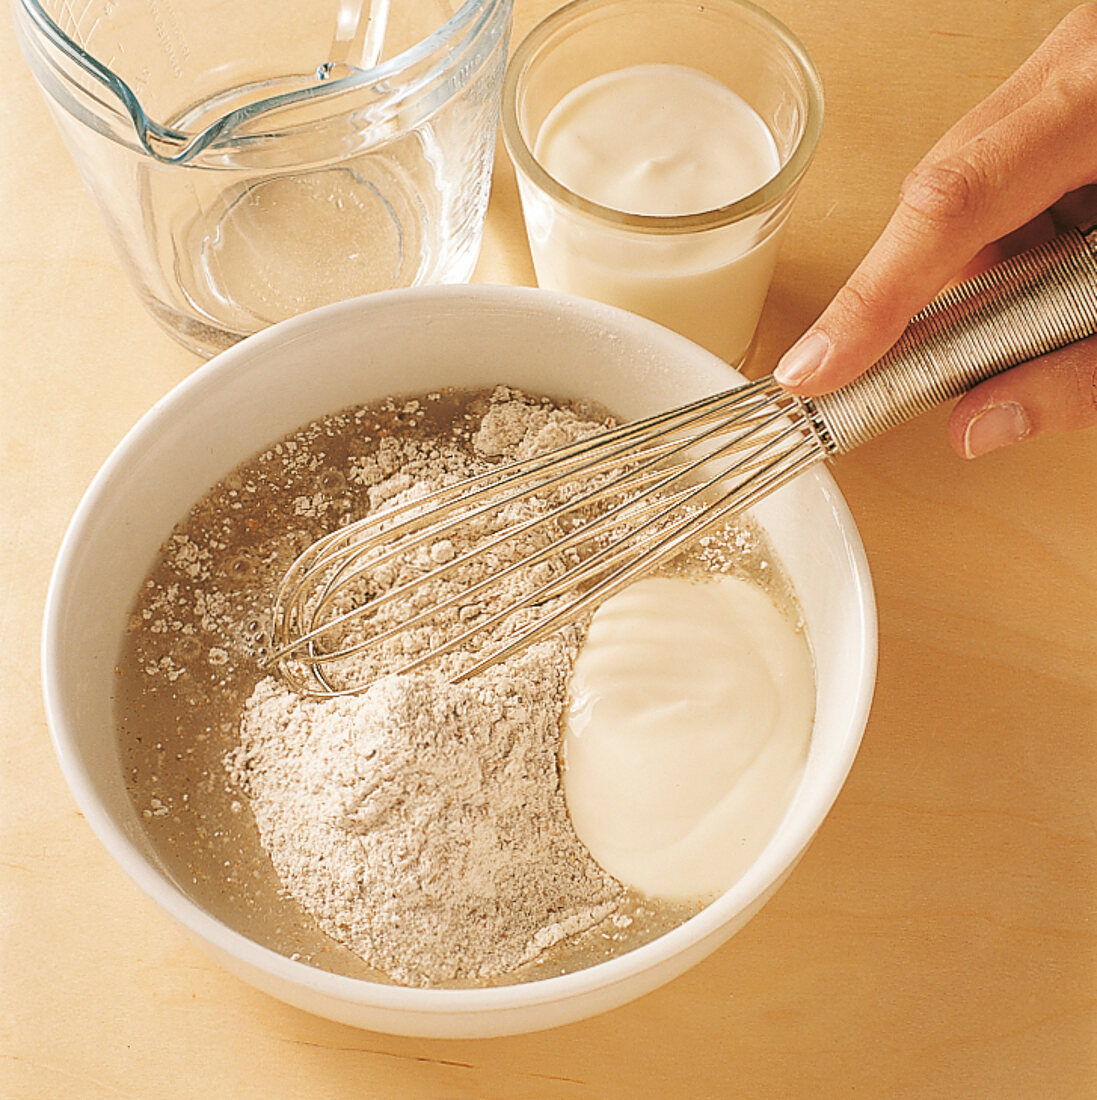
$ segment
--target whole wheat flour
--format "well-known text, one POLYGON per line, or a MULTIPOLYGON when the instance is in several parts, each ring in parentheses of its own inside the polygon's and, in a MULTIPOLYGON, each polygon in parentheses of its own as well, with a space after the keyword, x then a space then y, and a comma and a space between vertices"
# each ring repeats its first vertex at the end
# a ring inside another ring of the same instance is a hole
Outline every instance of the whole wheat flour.
MULTIPOLYGON (((459 686, 447 682, 469 654, 457 652, 411 675, 390 674, 424 640, 413 633, 369 660, 370 687, 362 694, 321 700, 300 695, 272 677, 260 682, 245 706, 238 747, 227 760, 231 776, 250 802, 261 837, 285 889, 330 935, 400 983, 426 985, 490 980, 529 962, 561 940, 592 928, 618 911, 625 889, 600 869, 573 832, 557 775, 557 750, 569 676, 582 632, 572 627, 459 686)), ((596 430, 598 423, 499 387, 469 440, 403 440, 389 436, 350 476, 368 494, 371 507, 411 499, 500 458, 524 457, 596 430)), ((462 548, 446 540, 425 549, 426 565, 450 559, 462 548)), ((453 609, 452 629, 488 609, 467 605, 453 609)), ((405 578, 397 573, 370 583, 396 585, 405 578)), ((461 573, 450 583, 469 584, 476 578, 461 573)), ((494 558, 481 568, 496 569, 503 563, 494 558)), ((425 599, 434 600, 444 593, 427 590, 425 599)), ((549 507, 546 500, 520 507, 549 507)))
POLYGON ((598 868, 573 833, 555 775, 559 706, 568 664, 552 643, 534 648, 507 668, 491 669, 471 685, 449 686, 426 674, 382 679, 360 696, 318 700, 297 696, 268 679, 261 683, 248 703, 242 726, 243 747, 235 757, 266 845, 288 891, 317 918, 323 930, 401 983, 423 985, 493 977, 517 968, 563 938, 590 928, 614 912, 621 888, 598 868))

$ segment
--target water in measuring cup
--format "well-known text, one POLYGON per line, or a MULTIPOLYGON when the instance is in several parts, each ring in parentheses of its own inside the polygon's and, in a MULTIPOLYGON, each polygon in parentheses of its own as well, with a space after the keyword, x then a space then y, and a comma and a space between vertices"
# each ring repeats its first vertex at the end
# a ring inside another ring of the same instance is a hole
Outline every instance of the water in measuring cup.
MULTIPOLYGON (((199 210, 185 233, 175 234, 191 264, 179 262, 180 285, 190 307, 222 328, 241 335, 326 303, 393 287, 466 280, 472 275, 488 193, 489 173, 466 154, 469 140, 482 149, 490 140, 474 99, 444 102, 429 120, 406 133, 391 134, 380 146, 336 163, 247 177, 223 189, 212 205, 199 210)), ((337 80, 358 63, 376 62, 412 48, 427 25, 444 23, 454 10, 453 0, 425 0, 413 17, 405 4, 390 16, 388 0, 374 0, 368 5, 344 0, 328 58, 312 74, 316 83, 337 80)), ((189 133, 255 97, 254 84, 219 93, 187 109, 175 124, 189 133)), ((279 78, 278 87, 291 87, 299 78, 279 78)), ((271 81, 266 81, 261 94, 271 95, 271 81)))
MULTIPOLYGON (((385 147, 383 153, 359 157, 349 163, 246 180, 220 193, 210 209, 200 211, 176 241, 180 287, 192 309, 231 332, 243 334, 329 302, 399 286, 469 278, 477 250, 451 231, 456 208, 467 204, 446 185, 446 162, 432 133, 419 131, 385 147)), ((480 218, 487 199, 486 188, 473 203, 480 218)))
POLYGON ((468 280, 475 265, 489 190, 489 166, 473 163, 459 148, 445 148, 430 128, 423 128, 385 145, 382 151, 330 166, 245 178, 222 189, 167 236, 181 301, 173 302, 170 295, 147 301, 158 318, 189 341, 220 348, 265 326, 331 302, 395 287, 468 280))
MULTIPOLYGON (((282 176, 246 185, 237 193, 226 196, 226 208, 211 226, 201 219, 193 225, 197 263, 192 269, 194 279, 185 287, 195 307, 211 315, 232 316, 234 326, 246 331, 257 324, 269 324, 328 302, 415 282, 431 251, 440 252, 444 242, 437 240, 429 248, 429 227, 421 223, 415 205, 424 199, 386 165, 361 165, 282 176)), ((440 201, 436 201, 435 224, 440 224, 440 201)))

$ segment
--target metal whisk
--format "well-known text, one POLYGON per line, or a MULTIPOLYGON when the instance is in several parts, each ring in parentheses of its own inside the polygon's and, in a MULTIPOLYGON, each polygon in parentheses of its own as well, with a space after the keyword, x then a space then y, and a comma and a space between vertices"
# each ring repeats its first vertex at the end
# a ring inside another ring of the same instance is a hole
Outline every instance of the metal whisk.
POLYGON ((849 450, 1006 369, 1097 332, 1097 230, 1096 226, 1064 234, 946 292, 914 318, 899 341, 870 371, 840 390, 812 399, 792 397, 770 377, 581 440, 531 459, 508 463, 417 500, 378 512, 331 533, 308 548, 289 569, 275 598, 272 658, 286 681, 313 695, 352 694, 366 685, 340 669, 369 652, 447 619, 452 628, 415 653, 396 670, 408 672, 445 654, 468 650, 471 656, 454 680, 466 679, 575 621, 642 574, 648 573, 817 462, 849 450), (478 540, 435 566, 429 551, 478 526, 484 532, 478 540), (377 590, 370 578, 409 560, 416 564, 395 583, 377 590), (500 607, 491 593, 503 582, 522 593, 500 607), (521 554, 506 554, 520 536, 530 544, 521 554), (443 597, 422 598, 450 581, 443 597))

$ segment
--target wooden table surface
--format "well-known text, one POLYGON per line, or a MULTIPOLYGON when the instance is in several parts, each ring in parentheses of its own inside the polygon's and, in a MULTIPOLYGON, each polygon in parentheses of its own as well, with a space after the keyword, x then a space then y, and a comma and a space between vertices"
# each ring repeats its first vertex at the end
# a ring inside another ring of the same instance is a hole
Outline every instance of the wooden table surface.
MULTIPOLYGON (((1097 440, 1092 432, 1040 440, 966 464, 947 449, 938 412, 844 458, 834 470, 863 533, 880 601, 880 659, 877 695, 861 753, 834 810, 800 867, 760 915, 721 950, 672 984, 608 1015, 545 1033, 486 1041, 422 1041, 362 1032, 311 1017, 254 991, 216 966, 126 879, 78 814, 51 751, 40 696, 37 646, 50 563, 78 498, 107 453, 150 404, 198 365, 142 311, 16 48, 5 14, 0 95, 0 316, 2 320, 0 596, 0 1093, 5 1098, 579 1098, 822 1097, 1072 1098, 1097 1096, 1097 440)), ((821 150, 802 190, 762 327, 760 356, 776 354, 813 318, 883 225, 904 174, 944 128, 1006 77, 1069 8, 1068 0, 923 0, 770 0, 815 56, 826 87, 827 117, 821 150)), ((500 152, 478 281, 533 283, 510 166, 500 152)), ((554 6, 554 0, 517 0, 516 36, 554 6)))

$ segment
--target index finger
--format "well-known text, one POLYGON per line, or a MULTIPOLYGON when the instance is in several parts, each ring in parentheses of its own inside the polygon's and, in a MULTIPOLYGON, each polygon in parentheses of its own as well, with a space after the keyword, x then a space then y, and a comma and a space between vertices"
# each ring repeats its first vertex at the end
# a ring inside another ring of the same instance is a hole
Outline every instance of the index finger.
POLYGON ((1071 74, 1070 79, 1057 79, 951 153, 924 161, 904 182, 899 205, 877 242, 807 335, 785 356, 776 373, 779 381, 799 393, 821 393, 846 383, 873 363, 894 343, 910 320, 988 244, 1019 228, 1072 190, 1093 180, 1097 167, 1097 142, 1090 123, 1097 104, 1097 79, 1071 74))

